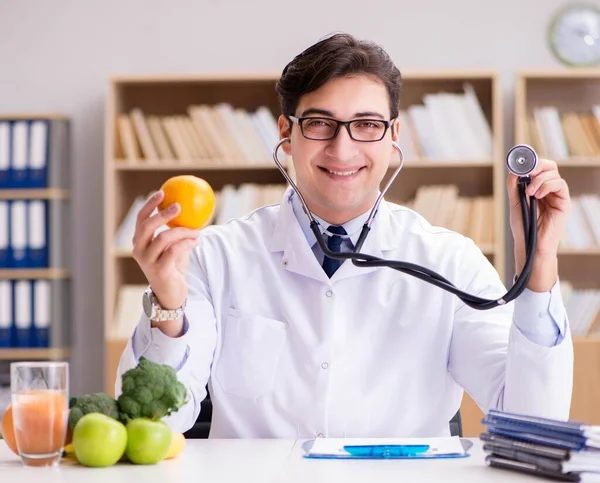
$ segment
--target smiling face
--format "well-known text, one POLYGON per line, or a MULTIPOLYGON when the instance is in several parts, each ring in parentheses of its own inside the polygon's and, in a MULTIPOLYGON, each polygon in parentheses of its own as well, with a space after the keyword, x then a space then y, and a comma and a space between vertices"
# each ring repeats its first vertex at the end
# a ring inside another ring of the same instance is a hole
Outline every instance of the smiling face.
MULTIPOLYGON (((342 224, 371 209, 377 197, 380 184, 395 154, 391 141, 397 141, 398 125, 394 122, 394 135, 389 128, 382 140, 374 142, 362 142, 353 140, 344 126, 340 127, 337 136, 330 140, 310 140, 303 136, 299 125, 293 125, 290 133, 290 121, 284 116, 279 117, 279 128, 281 137, 291 137, 291 142, 283 145, 284 151, 292 156, 296 173, 298 187, 310 210, 331 224, 342 224)), ((295 113, 295 117, 325 117, 345 121, 368 118, 386 121, 390 119, 390 101, 385 85, 374 76, 356 75, 351 77, 334 78, 316 90, 301 96, 295 113)), ((373 128, 371 123, 361 125, 361 129, 368 130, 373 128)), ((317 122, 314 129, 324 129, 324 123, 317 122)))

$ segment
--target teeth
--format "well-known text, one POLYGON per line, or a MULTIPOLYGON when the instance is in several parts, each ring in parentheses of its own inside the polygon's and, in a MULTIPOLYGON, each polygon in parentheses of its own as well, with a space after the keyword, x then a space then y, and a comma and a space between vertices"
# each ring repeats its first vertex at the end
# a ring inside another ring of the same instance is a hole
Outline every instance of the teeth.
POLYGON ((342 176, 349 176, 355 174, 357 171, 358 173, 358 169, 351 171, 347 171, 343 172, 339 171, 335 171, 327 169, 328 172, 335 175, 342 176))

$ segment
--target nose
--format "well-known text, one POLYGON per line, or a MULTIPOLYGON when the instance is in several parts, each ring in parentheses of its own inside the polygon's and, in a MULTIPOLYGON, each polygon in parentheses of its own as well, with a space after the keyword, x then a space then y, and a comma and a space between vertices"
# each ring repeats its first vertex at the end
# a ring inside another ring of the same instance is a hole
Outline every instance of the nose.
POLYGON ((350 137, 349 133, 345 127, 341 126, 339 131, 336 137, 329 141, 325 149, 325 154, 335 159, 344 160, 352 158, 358 154, 358 148, 357 143, 350 137))

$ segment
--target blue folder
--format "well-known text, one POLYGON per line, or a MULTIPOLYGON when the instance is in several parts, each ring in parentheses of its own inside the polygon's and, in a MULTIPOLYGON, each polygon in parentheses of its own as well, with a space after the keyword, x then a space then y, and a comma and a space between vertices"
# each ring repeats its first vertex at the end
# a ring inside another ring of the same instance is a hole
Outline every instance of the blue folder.
POLYGON ((469 450, 473 445, 472 441, 460 438, 461 450, 456 452, 438 452, 435 447, 424 444, 388 444, 384 443, 380 444, 347 444, 343 445, 343 452, 337 453, 310 453, 316 440, 308 440, 303 443, 304 458, 313 459, 350 459, 354 460, 367 459, 435 459, 464 458, 469 456, 469 450))

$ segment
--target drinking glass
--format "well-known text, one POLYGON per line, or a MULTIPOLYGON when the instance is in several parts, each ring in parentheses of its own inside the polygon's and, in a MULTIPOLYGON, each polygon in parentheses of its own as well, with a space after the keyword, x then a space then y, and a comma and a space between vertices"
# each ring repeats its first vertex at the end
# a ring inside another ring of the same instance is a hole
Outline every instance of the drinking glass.
POLYGON ((11 392, 13 420, 16 444, 23 463, 29 466, 56 466, 60 461, 67 433, 69 386, 69 370, 67 362, 19 362, 11 364, 11 392))

